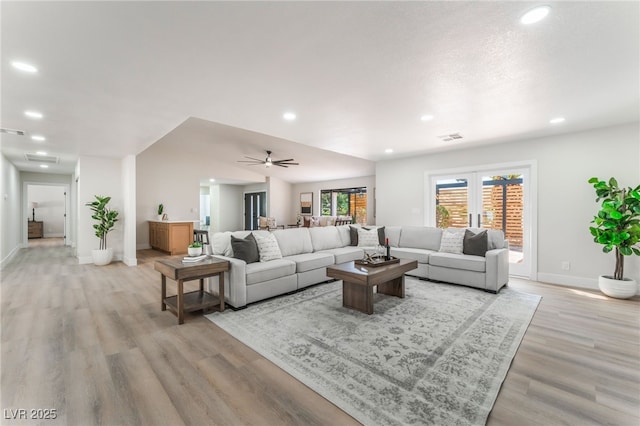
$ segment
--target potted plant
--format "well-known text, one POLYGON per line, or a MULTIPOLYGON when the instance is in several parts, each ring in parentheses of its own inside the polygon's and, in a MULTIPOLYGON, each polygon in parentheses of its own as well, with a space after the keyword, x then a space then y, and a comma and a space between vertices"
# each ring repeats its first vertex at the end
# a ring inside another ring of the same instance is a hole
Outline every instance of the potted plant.
POLYGON ((592 177, 588 182, 593 185, 597 195, 596 202, 602 201, 599 211, 592 221, 596 225, 589 228, 595 242, 603 245, 603 252, 608 253, 614 250, 616 259, 614 274, 610 276, 599 276, 599 288, 606 295, 617 298, 628 298, 634 296, 637 292, 637 284, 635 280, 624 277, 624 256, 640 255, 640 193, 640 186, 621 188, 615 178, 610 178, 608 182, 592 177))
POLYGON ((100 241, 100 248, 96 250, 92 250, 92 256, 95 265, 105 265, 111 263, 113 256, 113 249, 107 247, 107 234, 114 228, 115 224, 118 220, 118 212, 107 207, 107 205, 110 201, 111 197, 104 197, 95 195, 96 200, 85 204, 93 211, 92 218, 98 222, 93 225, 96 235, 100 241))
POLYGON ((188 255, 191 256, 198 256, 202 254, 202 243, 198 241, 194 242, 188 246, 188 255))
POLYGON ((164 207, 162 203, 160 203, 157 208, 157 215, 158 221, 162 220, 163 217, 164 207))

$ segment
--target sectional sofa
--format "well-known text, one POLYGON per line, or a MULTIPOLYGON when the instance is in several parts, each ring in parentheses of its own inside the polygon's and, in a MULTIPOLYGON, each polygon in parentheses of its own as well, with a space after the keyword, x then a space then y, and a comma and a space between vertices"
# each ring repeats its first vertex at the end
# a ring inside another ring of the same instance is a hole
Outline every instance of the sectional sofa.
MULTIPOLYGON (((236 308, 240 308, 254 302, 275 296, 296 291, 305 287, 330 280, 325 267, 364 258, 365 253, 375 251, 376 243, 389 239, 391 256, 416 260, 419 267, 407 274, 421 278, 474 287, 497 293, 508 281, 508 244, 501 231, 472 229, 465 234, 465 229, 442 229, 431 227, 401 226, 373 227, 363 229, 356 225, 320 227, 281 229, 270 231, 251 231, 217 232, 212 235, 212 251, 215 256, 230 261, 230 270, 225 273, 225 298, 228 304, 236 308), (280 253, 266 261, 246 261, 234 256, 233 246, 243 240, 256 238, 262 244, 269 239, 280 253), (464 254, 465 235, 473 237, 481 236, 486 239, 484 253, 464 254), (459 247, 450 247, 449 240, 460 242, 459 247), (376 233, 372 240, 370 233, 376 233)), ((208 290, 213 293, 217 292, 217 278, 212 278, 208 290)))

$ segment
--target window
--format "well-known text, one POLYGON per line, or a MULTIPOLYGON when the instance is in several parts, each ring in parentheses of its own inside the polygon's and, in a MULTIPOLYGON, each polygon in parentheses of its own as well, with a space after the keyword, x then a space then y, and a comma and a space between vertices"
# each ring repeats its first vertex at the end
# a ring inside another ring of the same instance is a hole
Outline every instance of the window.
POLYGON ((335 189, 321 190, 320 199, 320 211, 322 216, 352 216, 354 223, 366 225, 367 215, 367 198, 366 187, 359 187, 357 188, 335 189))

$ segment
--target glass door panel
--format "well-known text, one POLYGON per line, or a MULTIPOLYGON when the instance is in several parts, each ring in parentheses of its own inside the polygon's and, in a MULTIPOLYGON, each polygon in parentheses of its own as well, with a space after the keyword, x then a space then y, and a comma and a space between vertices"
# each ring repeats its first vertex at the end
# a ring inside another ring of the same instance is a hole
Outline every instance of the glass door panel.
POLYGON ((438 177, 435 181, 435 210, 436 226, 440 228, 446 228, 450 227, 463 228, 469 226, 470 202, 469 177, 461 175, 457 177, 438 177))

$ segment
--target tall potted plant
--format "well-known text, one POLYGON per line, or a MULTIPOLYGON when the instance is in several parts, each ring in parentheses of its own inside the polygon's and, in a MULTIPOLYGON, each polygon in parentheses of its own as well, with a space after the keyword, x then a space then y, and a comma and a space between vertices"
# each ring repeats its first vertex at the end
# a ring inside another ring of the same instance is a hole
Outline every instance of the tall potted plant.
POLYGON ((113 256, 113 249, 107 247, 107 235, 115 226, 115 224, 118 220, 118 211, 107 208, 107 204, 111 201, 111 197, 104 197, 95 195, 96 201, 84 204, 89 207, 93 213, 91 217, 97 222, 93 226, 96 236, 100 241, 100 247, 96 250, 92 250, 92 256, 95 265, 105 265, 111 263, 113 256))
POLYGON ((621 188, 615 178, 610 178, 608 182, 594 177, 587 181, 593 185, 597 195, 596 202, 602 201, 599 211, 591 223, 596 224, 589 228, 595 242, 603 245, 603 252, 608 253, 614 250, 616 259, 614 274, 610 276, 599 276, 599 289, 608 296, 619 298, 628 298, 634 296, 637 292, 637 284, 635 280, 624 277, 624 256, 640 255, 640 186, 621 188))

